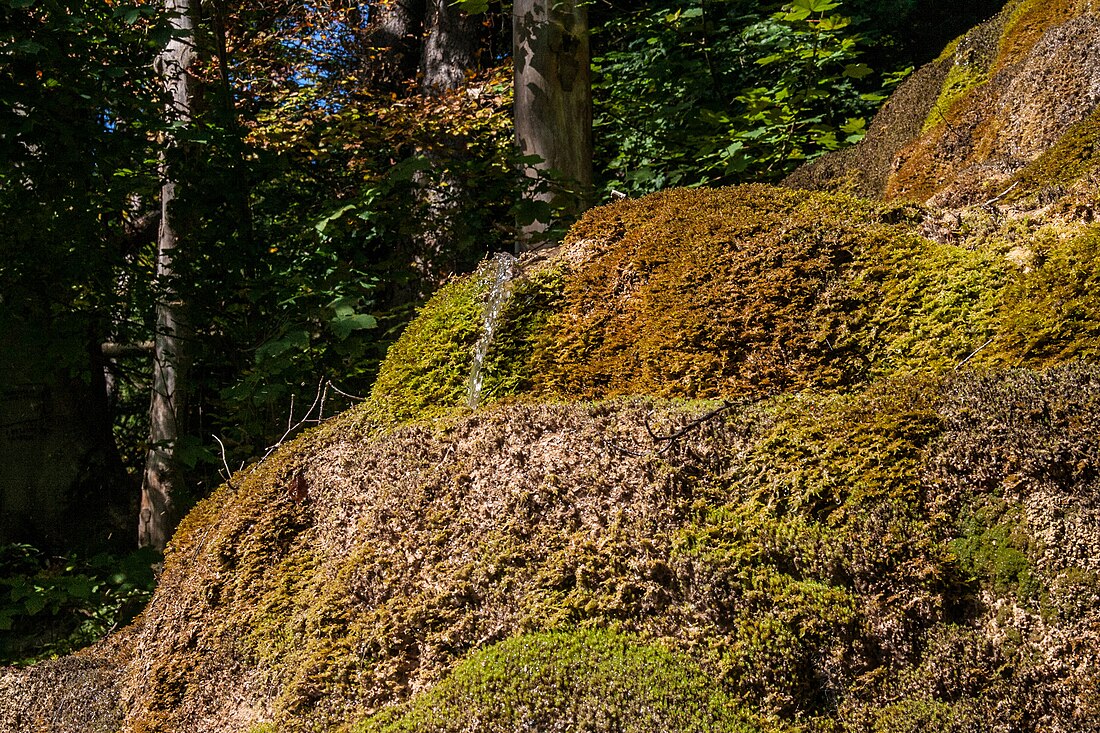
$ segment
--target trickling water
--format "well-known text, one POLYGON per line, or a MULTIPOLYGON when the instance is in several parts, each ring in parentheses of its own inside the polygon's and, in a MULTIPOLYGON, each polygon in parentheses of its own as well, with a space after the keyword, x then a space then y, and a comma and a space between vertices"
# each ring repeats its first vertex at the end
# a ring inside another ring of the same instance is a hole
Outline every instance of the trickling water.
POLYGON ((497 328, 499 319, 510 292, 512 280, 515 274, 516 258, 509 253, 501 252, 494 256, 489 270, 484 276, 493 278, 483 315, 481 333, 480 337, 475 347, 468 386, 468 405, 472 410, 477 408, 484 382, 483 365, 497 328))

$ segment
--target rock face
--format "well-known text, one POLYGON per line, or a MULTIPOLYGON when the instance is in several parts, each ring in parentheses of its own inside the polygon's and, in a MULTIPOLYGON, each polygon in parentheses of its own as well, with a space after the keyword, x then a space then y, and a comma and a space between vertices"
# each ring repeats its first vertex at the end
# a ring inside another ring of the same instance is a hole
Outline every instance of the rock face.
POLYGON ((155 599, 134 626, 72 658, 0 674, 0 731, 374 732, 379 731, 1090 731, 1100 727, 1100 227, 1088 223, 1095 189, 1096 18, 1089 4, 1019 2, 961 39, 897 93, 861 148, 824 159, 793 177, 789 186, 667 192, 590 211, 558 250, 522 259, 482 363, 481 407, 470 412, 466 387, 496 269, 451 282, 427 305, 392 350, 369 400, 242 472, 189 515, 173 540, 155 599))
POLYGON ((934 63, 920 70, 889 100, 862 144, 822 159, 794 173, 787 185, 814 189, 849 190, 860 195, 954 207, 998 204, 1003 210, 1092 222, 1100 178, 1100 10, 1089 0, 1024 0, 1008 3, 1000 14, 956 40, 934 63))

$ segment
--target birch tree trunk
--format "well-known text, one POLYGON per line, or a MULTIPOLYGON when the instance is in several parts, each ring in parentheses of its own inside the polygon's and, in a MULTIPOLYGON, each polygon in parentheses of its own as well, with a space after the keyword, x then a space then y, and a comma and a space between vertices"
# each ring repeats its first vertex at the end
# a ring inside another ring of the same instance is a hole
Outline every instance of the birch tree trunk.
MULTIPOLYGON (((538 156, 542 162, 527 165, 524 172, 529 180, 529 196, 534 200, 546 202, 567 217, 579 215, 590 203, 592 182, 592 122, 589 38, 585 0, 515 0, 513 8, 514 80, 514 109, 516 144, 521 156, 538 156), (552 183, 548 189, 538 183, 540 171, 550 175, 552 183)), ((537 221, 523 229, 529 244, 548 226, 547 221, 537 221)))
MULTIPOLYGON (((150 419, 150 438, 143 479, 138 534, 139 546, 163 549, 178 520, 174 497, 180 493, 182 479, 177 458, 177 448, 183 425, 186 405, 190 331, 185 314, 185 304, 178 289, 175 261, 184 242, 176 205, 179 174, 179 139, 169 131, 164 140, 165 150, 162 154, 161 218, 158 233, 156 273, 160 294, 156 308, 156 325, 150 419)), ((195 59, 195 0, 165 0, 165 9, 169 13, 174 32, 158 59, 157 65, 168 95, 167 117, 169 122, 188 124, 192 119, 197 80, 188 72, 195 59)))

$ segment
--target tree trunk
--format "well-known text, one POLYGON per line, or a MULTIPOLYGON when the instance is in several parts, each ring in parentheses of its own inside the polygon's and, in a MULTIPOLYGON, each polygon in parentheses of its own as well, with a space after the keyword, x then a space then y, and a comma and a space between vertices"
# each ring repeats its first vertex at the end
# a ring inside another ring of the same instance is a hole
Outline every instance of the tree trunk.
POLYGON ((420 60, 421 37, 425 13, 424 0, 375 0, 370 4, 368 24, 362 36, 363 76, 372 88, 399 92, 407 81, 415 78, 420 60))
MULTIPOLYGON (((421 204, 421 218, 415 263, 423 280, 434 284, 440 281, 442 273, 454 272, 453 260, 457 260, 464 243, 473 238, 461 219, 469 198, 463 182, 450 171, 448 162, 461 155, 462 142, 453 136, 437 134, 417 151, 429 162, 430 169, 417 173, 415 180, 421 204)), ((418 74, 421 94, 431 97, 442 95, 460 87, 466 82, 468 72, 476 68, 482 41, 481 22, 452 4, 452 0, 427 0, 418 74)))
MULTIPOLYGON (((168 132, 162 157, 161 214, 158 236, 156 275, 161 294, 156 307, 156 326, 150 420, 150 442, 143 479, 138 537, 139 545, 163 549, 178 520, 174 497, 180 493, 182 479, 177 458, 177 448, 184 424, 190 332, 185 315, 185 305, 177 289, 175 260, 182 245, 180 218, 176 206, 180 159, 179 140, 168 132)), ((167 117, 169 122, 190 123, 192 116, 197 82, 188 70, 195 59, 195 0, 164 0, 175 32, 158 59, 158 67, 168 95, 167 117)))
POLYGON ((467 72, 475 67, 481 38, 480 25, 477 18, 472 17, 452 4, 452 0, 427 0, 425 19, 425 35, 420 57, 421 91, 430 94, 457 88, 465 81, 467 72))
MULTIPOLYGON (((579 215, 590 204, 592 181, 592 122, 589 38, 585 0, 516 0, 513 8, 514 78, 514 111, 517 148, 522 156, 537 156, 541 162, 526 165, 524 172, 529 180, 528 196, 533 200, 549 203, 557 215, 570 218, 579 215), (540 174, 551 178, 549 186, 540 184, 540 174)), ((547 228, 549 222, 540 220, 523 228, 528 246, 547 228)))

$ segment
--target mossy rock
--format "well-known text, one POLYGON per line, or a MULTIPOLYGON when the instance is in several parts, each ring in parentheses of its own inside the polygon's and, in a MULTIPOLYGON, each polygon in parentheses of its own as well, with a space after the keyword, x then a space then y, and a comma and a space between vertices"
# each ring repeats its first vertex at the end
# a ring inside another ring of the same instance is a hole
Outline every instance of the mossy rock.
MULTIPOLYGON (((557 259, 541 260, 519 276, 485 364, 485 401, 510 397, 569 399, 644 394, 662 397, 738 399, 810 388, 831 389, 849 387, 889 373, 940 368, 958 363, 990 337, 1000 288, 1010 269, 999 253, 969 250, 928 240, 916 233, 917 210, 883 208, 843 195, 807 193, 762 186, 746 186, 715 190, 676 190, 593 210, 578 223, 557 259)), ((372 394, 375 402, 403 418, 463 404, 476 336, 468 324, 478 322, 486 275, 480 274, 448 286, 428 306, 395 347, 372 394)))
POLYGON ((759 186, 668 192, 589 211, 560 248, 521 258, 484 361, 480 403, 470 411, 470 369, 495 279, 491 265, 440 290, 392 349, 369 401, 275 450, 198 505, 173 538, 155 599, 133 627, 84 655, 27 670, 0 670, 0 729, 70 733, 92 729, 148 733, 334 733, 411 730, 752 730, 756 731, 1100 730, 1100 512, 1100 270, 1100 227, 1084 225, 1096 177, 1091 108, 1070 94, 1069 113, 1052 122, 1025 115, 1020 127, 986 113, 1016 104, 1063 58, 1042 49, 1061 38, 1071 55, 1095 29, 1080 3, 1014 2, 912 81, 884 119, 903 123, 858 172, 863 147, 815 165, 828 187, 938 198, 931 204, 887 204, 831 193, 759 186), (1013 182, 1019 191, 960 213, 940 210, 1013 182), (1007 206, 1049 206, 1031 219, 1007 206), (947 120, 922 129, 933 107, 947 120))
POLYGON ((442 682, 398 708, 391 709, 351 727, 350 733, 444 732, 478 730, 487 733, 522 730, 645 733, 653 731, 683 732, 746 733, 777 729, 760 723, 685 655, 621 634, 600 630, 534 634, 517 637, 476 652, 457 665, 442 682))
POLYGON ((903 85, 884 108, 867 138, 853 149, 828 155, 789 177, 789 185, 821 189, 849 187, 863 195, 955 207, 999 202, 1002 207, 1034 210, 1065 198, 1058 212, 1063 219, 1092 221, 1095 208, 1087 203, 1099 190, 1100 161, 1092 154, 1100 89, 1100 17, 1089 3, 1078 0, 1013 0, 997 15, 950 44, 942 56, 903 85))

